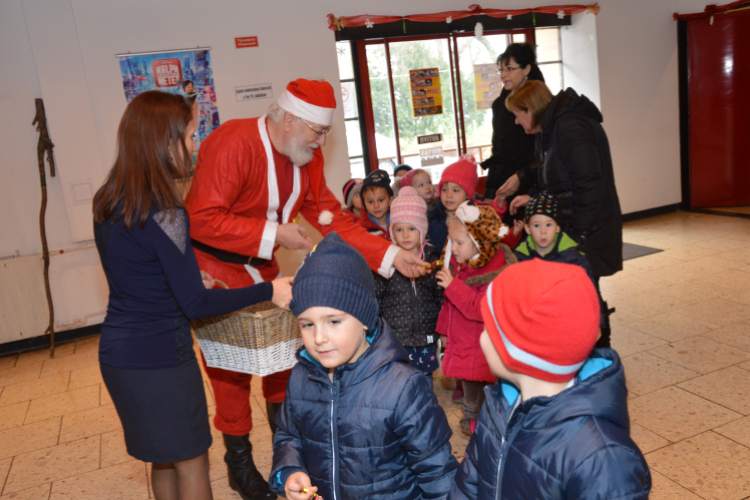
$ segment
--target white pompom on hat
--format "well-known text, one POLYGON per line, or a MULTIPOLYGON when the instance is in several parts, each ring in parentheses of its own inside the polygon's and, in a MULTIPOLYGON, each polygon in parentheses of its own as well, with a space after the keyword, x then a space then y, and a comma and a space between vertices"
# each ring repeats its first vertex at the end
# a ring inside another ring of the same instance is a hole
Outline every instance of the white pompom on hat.
POLYGON ((278 100, 278 105, 284 110, 312 123, 330 127, 333 122, 333 117, 336 106, 336 102, 333 88, 329 82, 298 79, 289 83, 278 100))

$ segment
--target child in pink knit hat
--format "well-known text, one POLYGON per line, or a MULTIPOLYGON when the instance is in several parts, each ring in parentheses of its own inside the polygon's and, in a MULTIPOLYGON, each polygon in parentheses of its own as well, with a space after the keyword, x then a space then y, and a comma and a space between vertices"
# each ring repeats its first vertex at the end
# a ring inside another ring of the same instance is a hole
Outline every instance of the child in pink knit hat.
MULTIPOLYGON (((396 271, 390 279, 386 279, 374 273, 376 284, 376 295, 380 309, 380 315, 389 325, 408 353, 413 367, 417 368, 428 377, 428 381, 432 384, 433 372, 439 367, 436 345, 438 338, 435 328, 443 300, 443 292, 438 286, 434 272, 418 278, 408 278, 396 271)), ((391 203, 389 228, 391 240, 403 249, 413 253, 429 263, 435 263, 439 260, 440 250, 426 242, 428 225, 427 218, 427 208, 425 202, 411 186, 401 187, 398 197, 391 203)))

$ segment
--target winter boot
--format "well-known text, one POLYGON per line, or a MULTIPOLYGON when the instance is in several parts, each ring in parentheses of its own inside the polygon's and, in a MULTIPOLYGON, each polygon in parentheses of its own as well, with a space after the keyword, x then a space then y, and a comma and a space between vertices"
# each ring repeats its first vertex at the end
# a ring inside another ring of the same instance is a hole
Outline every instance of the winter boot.
POLYGON ((275 418, 281 407, 282 403, 273 403, 266 400, 266 405, 268 421, 273 434, 274 436, 278 427, 275 423, 275 418))
POLYGON ((452 395, 452 401, 456 404, 461 405, 463 400, 464 395, 463 390, 462 381, 456 378, 456 388, 452 395))
POLYGON ((237 492, 243 500, 275 500, 278 496, 271 491, 268 484, 255 466, 252 456, 252 445, 249 440, 249 434, 242 436, 235 436, 223 434, 224 443, 227 451, 224 458, 228 469, 228 478, 230 487, 237 492))

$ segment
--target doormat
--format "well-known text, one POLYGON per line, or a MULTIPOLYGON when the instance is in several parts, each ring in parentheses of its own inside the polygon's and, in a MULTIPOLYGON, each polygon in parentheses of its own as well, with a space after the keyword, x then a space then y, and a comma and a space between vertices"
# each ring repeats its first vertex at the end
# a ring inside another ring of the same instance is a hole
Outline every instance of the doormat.
POLYGON ((623 243, 623 259, 624 261, 648 255, 655 253, 661 252, 664 250, 655 248, 633 244, 627 243, 623 243))

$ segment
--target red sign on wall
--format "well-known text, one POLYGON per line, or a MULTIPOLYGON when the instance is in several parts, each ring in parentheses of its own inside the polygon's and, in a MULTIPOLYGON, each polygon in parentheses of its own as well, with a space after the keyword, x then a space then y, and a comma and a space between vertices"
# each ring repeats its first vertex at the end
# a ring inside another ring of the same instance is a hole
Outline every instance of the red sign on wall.
POLYGON ((158 87, 170 87, 177 86, 182 80, 181 64, 179 58, 169 58, 169 59, 152 60, 152 68, 157 88, 158 87))
POLYGON ((252 36, 250 37, 241 37, 235 38, 235 42, 236 48, 258 47, 258 36, 252 36))

